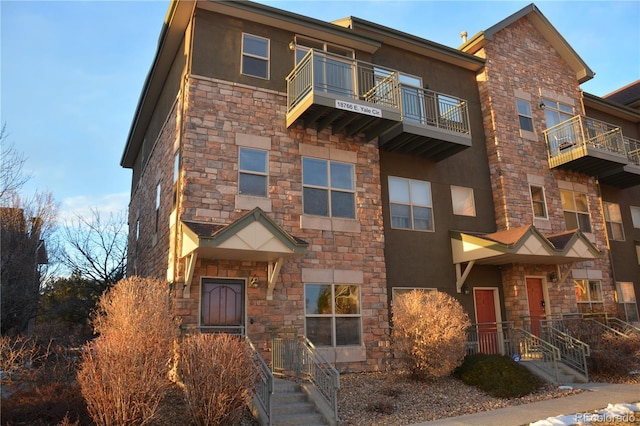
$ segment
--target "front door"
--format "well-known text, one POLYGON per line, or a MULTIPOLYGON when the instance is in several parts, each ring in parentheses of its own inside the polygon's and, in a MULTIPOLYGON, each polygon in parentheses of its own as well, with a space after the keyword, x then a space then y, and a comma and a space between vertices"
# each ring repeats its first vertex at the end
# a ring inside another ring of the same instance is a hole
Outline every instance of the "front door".
POLYGON ((527 278, 526 282, 531 329, 530 332, 540 337, 540 321, 545 318, 545 304, 542 281, 542 278, 527 278))
POLYGON ((489 354, 495 354, 499 353, 498 336, 498 332, 495 301, 494 294, 494 290, 490 289, 474 289, 474 293, 476 314, 476 319, 478 330, 478 345, 479 352, 489 354))
POLYGON ((201 319, 200 323, 202 332, 221 332, 233 334, 244 334, 244 291, 245 281, 236 279, 215 279, 202 279, 202 294, 201 319))

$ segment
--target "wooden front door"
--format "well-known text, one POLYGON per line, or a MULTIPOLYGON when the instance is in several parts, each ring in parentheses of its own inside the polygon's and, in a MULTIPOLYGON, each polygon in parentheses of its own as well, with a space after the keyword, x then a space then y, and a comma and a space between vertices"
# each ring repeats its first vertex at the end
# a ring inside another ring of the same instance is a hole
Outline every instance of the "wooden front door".
POLYGON ((474 293, 477 325, 478 329, 478 345, 479 352, 489 354, 496 354, 500 352, 498 342, 498 332, 495 301, 494 294, 494 290, 490 289, 474 289, 474 293))
POLYGON ((203 332, 221 332, 233 334, 244 334, 244 280, 224 279, 203 279, 202 286, 201 326, 203 332))
POLYGON ((540 337, 540 321, 545 318, 545 303, 542 283, 542 279, 538 278, 527 278, 526 283, 528 300, 531 330, 532 333, 540 337))

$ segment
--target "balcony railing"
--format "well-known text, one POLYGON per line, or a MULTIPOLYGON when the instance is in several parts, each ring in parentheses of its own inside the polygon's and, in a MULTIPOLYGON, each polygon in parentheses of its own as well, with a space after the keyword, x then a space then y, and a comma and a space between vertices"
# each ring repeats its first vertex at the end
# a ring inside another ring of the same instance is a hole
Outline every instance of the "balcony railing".
POLYGON ((640 141, 632 138, 624 137, 624 145, 626 153, 630 163, 637 165, 635 166, 640 166, 640 141))
POLYGON ((440 93, 430 90, 401 84, 401 90, 402 100, 401 104, 402 116, 403 121, 410 123, 415 123, 427 126, 431 126, 457 133, 470 134, 469 125, 468 105, 465 100, 446 94, 440 93))
POLYGON ((577 116, 560 123, 545 130, 544 133, 548 148, 549 159, 551 159, 579 148, 585 148, 590 147, 609 152, 619 154, 626 155, 622 132, 620 128, 611 124, 583 116, 577 116))
POLYGON ((310 49, 307 53, 286 78, 287 84, 287 106, 289 112, 311 91, 331 94, 354 100, 361 100, 372 104, 394 108, 400 108, 399 84, 398 75, 396 71, 386 69, 364 62, 310 49))

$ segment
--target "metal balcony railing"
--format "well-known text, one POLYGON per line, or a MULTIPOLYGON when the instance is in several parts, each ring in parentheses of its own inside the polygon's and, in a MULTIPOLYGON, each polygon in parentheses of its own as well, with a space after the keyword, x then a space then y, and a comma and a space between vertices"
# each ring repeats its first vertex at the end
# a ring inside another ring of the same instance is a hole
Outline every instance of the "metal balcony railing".
POLYGON ((441 93, 426 89, 401 84, 401 93, 402 97, 401 110, 403 120, 410 123, 417 123, 427 126, 431 126, 457 133, 469 134, 470 132, 468 109, 468 105, 467 101, 447 94, 441 93))
POLYGON ((397 72, 379 67, 365 62, 311 49, 307 53, 286 78, 287 86, 287 103, 288 111, 292 110, 309 92, 314 91, 336 95, 355 100, 362 100, 373 104, 400 109, 399 81, 397 72))
POLYGON ((572 151, 579 148, 596 148, 605 151, 618 154, 626 155, 625 146, 622 133, 620 128, 611 124, 583 116, 576 116, 549 128, 544 131, 545 138, 548 150, 548 156, 550 160, 553 158, 572 151))
POLYGON ((514 338, 514 331, 513 322, 494 322, 492 323, 482 323, 472 324, 467 330, 467 354, 483 353, 488 354, 497 354, 510 355, 517 354, 517 343, 514 338))
POLYGON ((640 141, 632 138, 624 137, 624 145, 626 153, 630 163, 637 165, 635 166, 640 166, 640 141))

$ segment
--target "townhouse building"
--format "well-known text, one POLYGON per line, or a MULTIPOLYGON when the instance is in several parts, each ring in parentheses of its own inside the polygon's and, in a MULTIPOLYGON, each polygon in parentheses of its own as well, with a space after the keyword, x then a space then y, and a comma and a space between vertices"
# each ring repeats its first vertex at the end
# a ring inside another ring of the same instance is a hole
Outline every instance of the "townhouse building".
POLYGON ((638 148, 640 113, 632 88, 604 98, 583 93, 579 86, 594 74, 533 4, 453 48, 354 17, 325 22, 252 2, 176 1, 170 4, 156 54, 142 92, 120 165, 132 169, 128 273, 167 279, 184 328, 204 332, 229 332, 247 335, 270 361, 275 339, 295 333, 306 337, 340 370, 381 370, 392 358, 389 340, 392 297, 415 288, 442 291, 455 295, 476 324, 513 322, 534 332, 540 319, 558 314, 620 310, 627 321, 638 321, 636 295, 640 290, 640 169, 638 148))

